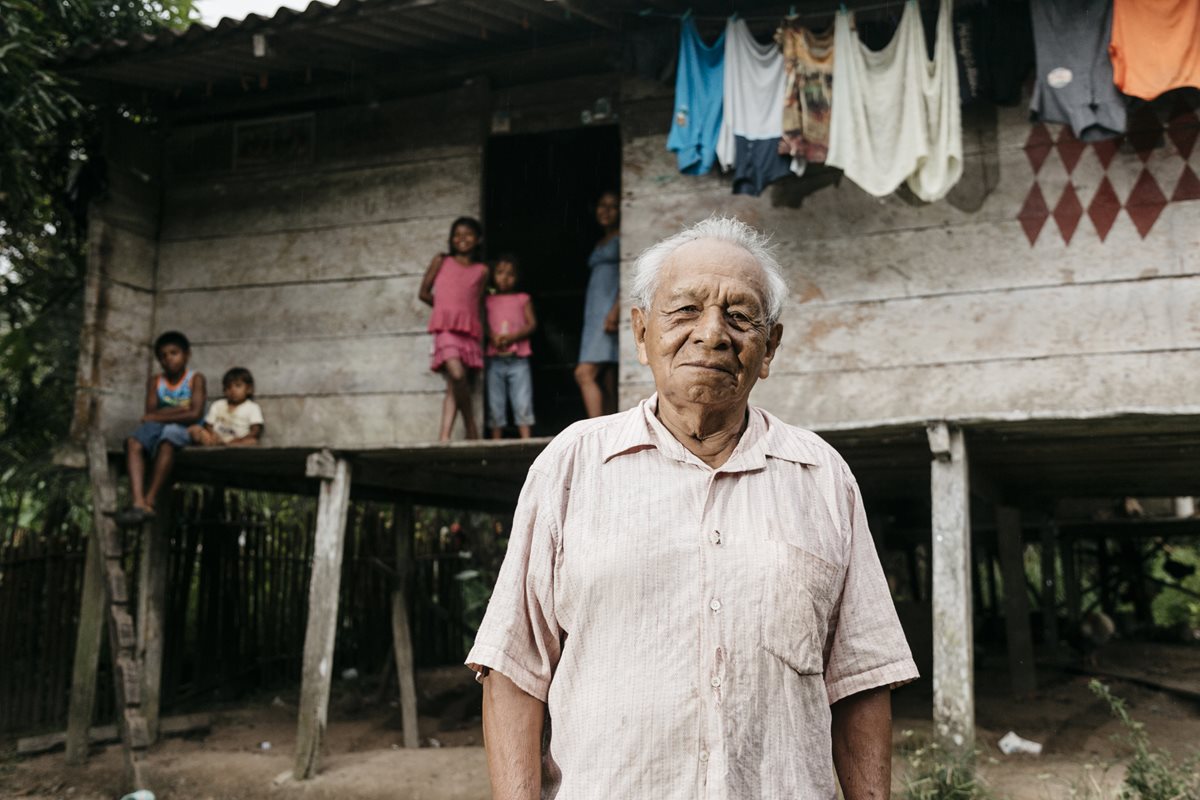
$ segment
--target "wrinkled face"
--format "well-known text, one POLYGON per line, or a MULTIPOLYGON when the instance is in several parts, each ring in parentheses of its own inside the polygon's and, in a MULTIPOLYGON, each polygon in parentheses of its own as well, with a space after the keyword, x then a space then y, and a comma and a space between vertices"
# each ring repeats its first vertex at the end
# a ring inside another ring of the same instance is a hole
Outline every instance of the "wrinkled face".
POLYGON ((249 395, 251 388, 245 381, 238 379, 234 379, 224 386, 224 396, 228 403, 232 405, 236 405, 245 401, 249 395))
POLYGON ((513 264, 507 261, 501 261, 496 264, 493 273, 493 282, 497 290, 501 292, 508 292, 512 291, 516 284, 517 278, 516 270, 513 264))
POLYGON ((769 375, 769 367, 783 332, 781 324, 768 325, 763 270, 750 254, 742 248, 726 242, 711 239, 694 241, 679 247, 662 266, 650 310, 633 309, 633 329, 640 361, 651 368, 659 394, 675 405, 735 406, 745 404, 756 381, 769 375))
POLYGON ((606 230, 617 225, 619 220, 620 208, 618 197, 610 193, 605 193, 598 199, 596 207, 596 219, 598 224, 606 230))
POLYGON ((460 224, 455 227, 452 234, 451 239, 455 255, 470 255, 479 243, 479 237, 473 229, 467 225, 460 224))
POLYGON ((186 368, 189 356, 188 352, 176 344, 167 344, 158 349, 157 355, 158 360, 164 372, 169 375, 177 375, 183 372, 186 368))

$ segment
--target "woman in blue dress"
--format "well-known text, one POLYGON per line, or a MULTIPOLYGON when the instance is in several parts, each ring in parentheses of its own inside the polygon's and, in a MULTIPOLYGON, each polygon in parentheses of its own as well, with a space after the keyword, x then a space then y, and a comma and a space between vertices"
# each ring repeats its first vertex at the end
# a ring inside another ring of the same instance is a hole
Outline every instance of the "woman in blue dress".
POLYGON ((584 321, 579 360, 575 373, 588 417, 596 417, 616 411, 616 374, 618 358, 617 332, 620 312, 619 296, 620 250, 619 246, 620 202, 615 192, 606 192, 598 198, 595 213, 597 222, 604 232, 589 257, 588 264, 590 272, 586 291, 584 321))

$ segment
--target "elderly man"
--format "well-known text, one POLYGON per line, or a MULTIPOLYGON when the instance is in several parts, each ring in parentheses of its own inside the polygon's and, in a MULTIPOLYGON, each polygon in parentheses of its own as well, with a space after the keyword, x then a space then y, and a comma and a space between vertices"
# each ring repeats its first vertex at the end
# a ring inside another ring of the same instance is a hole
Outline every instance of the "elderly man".
POLYGON ((856 482, 842 459, 822 440, 747 403, 756 381, 766 378, 780 342, 786 286, 763 236, 734 219, 712 218, 650 248, 638 259, 631 323, 640 361, 651 368, 657 393, 632 410, 574 425, 559 435, 531 467, 517 510, 508 551, 487 613, 468 660, 484 683, 484 732, 494 797, 503 800, 555 797, 565 800, 763 799, 820 800, 836 797, 835 773, 847 800, 889 797, 891 728, 890 689, 917 676, 875 552, 856 482))

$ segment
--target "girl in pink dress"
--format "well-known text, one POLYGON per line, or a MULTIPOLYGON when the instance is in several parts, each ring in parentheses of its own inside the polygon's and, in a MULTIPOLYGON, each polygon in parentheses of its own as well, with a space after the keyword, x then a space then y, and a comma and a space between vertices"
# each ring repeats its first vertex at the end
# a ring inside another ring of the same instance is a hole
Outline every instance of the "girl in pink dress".
POLYGON ((469 217, 461 217, 452 224, 449 239, 449 255, 440 252, 431 262, 420 285, 419 299, 434 308, 427 329, 435 335, 431 369, 442 373, 446 383, 439 439, 444 442, 451 438, 456 415, 461 412, 468 440, 479 438, 479 427, 473 415, 471 397, 473 378, 483 367, 481 305, 489 269, 481 262, 482 227, 478 221, 469 217))

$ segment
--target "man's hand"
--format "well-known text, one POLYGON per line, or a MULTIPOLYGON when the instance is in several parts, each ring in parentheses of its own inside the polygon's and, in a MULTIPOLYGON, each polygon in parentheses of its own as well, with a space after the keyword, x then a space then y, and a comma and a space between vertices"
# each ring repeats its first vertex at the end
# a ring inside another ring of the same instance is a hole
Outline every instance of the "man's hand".
POLYGON ((545 704, 522 690, 506 676, 493 670, 484 678, 483 729, 493 800, 539 800, 541 791, 542 732, 545 714, 545 704))
POLYGON ((832 708, 832 742, 834 763, 845 800, 886 800, 890 797, 892 742, 890 688, 882 687, 851 695, 835 703, 832 708))

